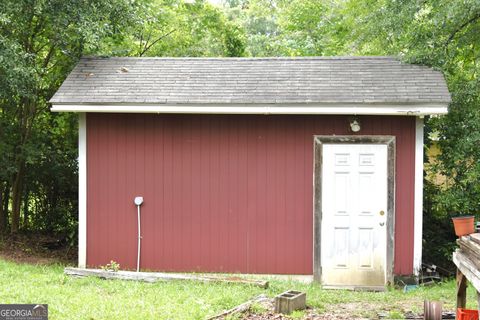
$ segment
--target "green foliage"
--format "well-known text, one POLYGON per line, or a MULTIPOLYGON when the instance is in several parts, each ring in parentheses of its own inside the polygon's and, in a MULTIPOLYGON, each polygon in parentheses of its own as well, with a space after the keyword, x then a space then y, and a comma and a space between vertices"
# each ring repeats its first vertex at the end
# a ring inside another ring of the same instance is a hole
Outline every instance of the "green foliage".
POLYGON ((313 0, 295 0, 282 3, 282 7, 281 13, 278 19, 279 26, 283 31, 284 42, 288 43, 289 51, 289 55, 303 56, 320 55, 340 55, 344 52, 343 47, 346 39, 345 29, 341 22, 342 20, 341 5, 335 1, 329 2, 325 2, 313 0))
POLYGON ((100 52, 105 55, 136 56, 189 56, 193 57, 202 56, 244 56, 245 42, 243 30, 233 22, 227 20, 222 10, 204 1, 197 1, 193 3, 186 3, 181 0, 144 0, 136 2, 136 17, 131 25, 127 29, 122 37, 111 37, 103 43, 100 52))
POLYGON ((261 314, 267 312, 268 310, 265 306, 257 302, 254 302, 250 307, 249 312, 256 314, 261 314))
POLYGON ((442 71, 446 78, 453 99, 447 116, 430 118, 427 122, 427 131, 437 132, 439 138, 438 145, 441 152, 433 168, 434 174, 444 177, 446 182, 442 185, 427 185, 425 191, 426 205, 424 232, 425 260, 444 266, 451 258, 451 253, 455 244, 449 217, 461 214, 473 214, 478 216, 480 205, 480 85, 478 77, 480 67, 478 63, 480 36, 480 3, 476 1, 404 1, 384 0, 376 2, 366 2, 350 1, 349 5, 359 14, 353 21, 359 27, 354 33, 355 44, 360 53, 387 54, 401 55, 410 62, 426 64, 442 71))
POLYGON ((405 315, 403 313, 396 310, 394 310, 389 312, 388 319, 405 319, 405 315))
POLYGON ((102 270, 107 271, 118 272, 120 269, 120 264, 112 260, 111 259, 110 263, 106 264, 107 265, 101 266, 101 268, 102 270))
POLYGON ((295 0, 291 1, 279 0, 252 0, 248 1, 227 1, 227 10, 230 19, 243 26, 246 32, 246 51, 249 56, 300 56, 323 55, 337 55, 344 54, 348 39, 347 35, 348 27, 343 21, 345 15, 342 1, 335 1, 325 2, 313 0, 295 0))
POLYGON ((6 220, 12 232, 22 229, 62 233, 71 241, 77 228, 77 116, 73 114, 54 114, 49 111, 48 101, 82 55, 96 54, 101 55, 166 56, 243 56, 245 49, 245 39, 243 29, 227 19, 221 10, 203 1, 187 4, 182 1, 170 0, 143 0, 139 1, 121 0, 70 1, 56 0, 4 0, 0 4, 0 116, 0 228, 4 228, 2 221, 6 220))
POLYGON ((480 84, 478 78, 469 81, 454 79, 451 83, 453 101, 448 116, 432 121, 435 130, 441 133, 439 143, 442 152, 438 158, 439 162, 434 168, 438 173, 446 177, 446 185, 439 188, 439 193, 435 195, 436 205, 435 209, 442 213, 446 212, 450 215, 473 214, 480 218, 480 94, 479 90, 480 84))
MULTIPOLYGON (((426 181, 424 187, 425 200, 423 214, 424 212, 423 227, 423 261, 426 263, 432 263, 445 270, 452 272, 451 276, 455 270, 455 267, 452 261, 452 253, 455 249, 456 245, 456 238, 451 219, 449 216, 440 212, 433 207, 435 202, 434 197, 438 191, 438 187, 430 182, 426 181)), ((445 272, 441 272, 445 275, 445 272)))
MULTIPOLYGON (((2 198, 2 216, 6 215, 4 208, 10 209, 10 225, 13 233, 20 228, 42 230, 52 232, 67 232, 76 226, 76 115, 50 113, 47 102, 72 68, 82 54, 94 52, 98 47, 98 43, 114 34, 127 24, 132 15, 131 3, 127 0, 105 1, 70 1, 52 0, 44 1, 22 0, 5 0, 0 3, 0 84, 3 88, 0 92, 0 151, 1 156, 0 173, 0 192, 6 190, 7 197, 2 198)), ((5 218, 0 216, 0 222, 5 218)))
POLYGON ((245 51, 246 47, 245 42, 245 36, 242 29, 236 25, 229 23, 229 25, 225 31, 225 35, 223 41, 225 48, 225 56, 230 57, 240 57, 245 55, 245 51))
POLYGON ((289 318, 294 319, 301 319, 305 318, 306 314, 307 313, 303 310, 294 310, 289 316, 289 318))

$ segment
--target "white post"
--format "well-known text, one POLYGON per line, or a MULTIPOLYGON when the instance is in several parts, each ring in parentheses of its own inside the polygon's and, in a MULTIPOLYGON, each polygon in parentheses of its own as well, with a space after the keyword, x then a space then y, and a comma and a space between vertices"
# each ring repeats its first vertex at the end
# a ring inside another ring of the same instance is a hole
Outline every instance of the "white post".
POLYGON ((86 248, 87 240, 87 198, 87 128, 86 113, 79 113, 79 124, 78 147, 79 184, 78 195, 78 263, 78 267, 82 268, 86 268, 86 256, 87 246, 86 248))
POLYGON ((415 182, 414 191, 414 250, 413 265, 414 275, 419 275, 421 270, 422 258, 422 240, 423 218, 423 172, 424 168, 423 164, 424 152, 424 121, 423 117, 416 117, 415 154, 415 175, 414 184, 415 182))

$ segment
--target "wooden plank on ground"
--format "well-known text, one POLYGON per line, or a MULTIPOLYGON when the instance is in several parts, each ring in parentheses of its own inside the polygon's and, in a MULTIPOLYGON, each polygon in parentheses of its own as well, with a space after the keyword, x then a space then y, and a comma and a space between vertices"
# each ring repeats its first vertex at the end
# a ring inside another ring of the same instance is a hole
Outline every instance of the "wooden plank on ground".
POLYGON ((214 276, 191 274, 181 274, 153 272, 145 272, 119 271, 115 272, 98 269, 70 268, 65 268, 63 273, 73 276, 94 276, 106 279, 112 279, 129 280, 151 282, 181 280, 186 280, 208 282, 217 282, 252 285, 264 288, 268 287, 268 281, 261 280, 247 279, 238 277, 218 276, 214 276))
POLYGON ((242 313, 248 311, 253 304, 255 303, 264 301, 269 300, 266 295, 263 294, 249 300, 246 302, 234 307, 234 308, 225 311, 217 315, 207 318, 207 320, 212 320, 216 319, 225 318, 226 316, 230 316, 238 313, 242 313))

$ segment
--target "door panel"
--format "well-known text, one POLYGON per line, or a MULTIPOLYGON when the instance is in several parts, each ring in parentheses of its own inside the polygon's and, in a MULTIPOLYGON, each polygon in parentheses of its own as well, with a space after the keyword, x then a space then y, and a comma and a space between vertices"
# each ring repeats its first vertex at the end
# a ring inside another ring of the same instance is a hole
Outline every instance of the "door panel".
POLYGON ((348 199, 349 187, 350 181, 348 173, 340 172, 336 172, 334 177, 335 181, 334 185, 335 187, 335 200, 334 204, 335 208, 334 215, 348 215, 348 199))
POLYGON ((385 268, 386 264, 387 194, 387 146, 379 144, 325 144, 323 148, 322 187, 321 254, 322 276, 322 283, 327 286, 384 286, 386 282, 385 268))
POLYGON ((341 227, 334 227, 334 248, 336 253, 335 258, 335 267, 345 268, 348 267, 348 254, 349 232, 349 228, 341 227))

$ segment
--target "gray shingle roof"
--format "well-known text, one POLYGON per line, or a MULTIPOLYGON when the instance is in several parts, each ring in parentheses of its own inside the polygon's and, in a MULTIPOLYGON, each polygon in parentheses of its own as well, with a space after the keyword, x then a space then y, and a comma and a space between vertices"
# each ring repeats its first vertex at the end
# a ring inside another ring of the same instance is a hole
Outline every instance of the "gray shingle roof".
POLYGON ((398 104, 449 103, 450 97, 443 75, 427 67, 403 63, 391 57, 335 57, 275 58, 105 58, 87 57, 82 59, 67 78, 50 102, 54 104, 214 104, 299 103, 361 103, 398 104))

